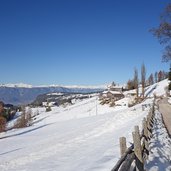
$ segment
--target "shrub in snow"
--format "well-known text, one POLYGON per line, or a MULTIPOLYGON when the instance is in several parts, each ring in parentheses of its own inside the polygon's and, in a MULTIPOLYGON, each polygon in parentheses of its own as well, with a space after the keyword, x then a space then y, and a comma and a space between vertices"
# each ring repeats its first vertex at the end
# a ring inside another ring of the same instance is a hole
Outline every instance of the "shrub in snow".
POLYGON ((32 112, 30 108, 27 109, 27 110, 24 108, 21 115, 17 120, 15 124, 14 128, 21 128, 25 127, 33 125, 32 124, 32 112))
POLYGON ((46 107, 46 112, 48 112, 52 110, 50 106, 46 107))
POLYGON ((5 131, 6 127, 6 119, 4 117, 0 116, 0 132, 1 132, 5 131))
POLYGON ((111 102, 109 106, 112 107, 116 106, 115 105, 115 102, 111 102))

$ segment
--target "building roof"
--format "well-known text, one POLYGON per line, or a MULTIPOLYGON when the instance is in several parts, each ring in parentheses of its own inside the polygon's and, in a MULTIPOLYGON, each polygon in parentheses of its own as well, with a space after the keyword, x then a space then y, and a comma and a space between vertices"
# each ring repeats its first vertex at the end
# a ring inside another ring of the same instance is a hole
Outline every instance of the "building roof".
POLYGON ((110 93, 114 95, 115 94, 120 94, 121 96, 122 93, 118 91, 104 91, 103 94, 105 94, 110 93))
POLYGON ((114 85, 109 85, 108 88, 112 88, 121 89, 124 87, 122 85, 118 85, 112 86, 114 85))

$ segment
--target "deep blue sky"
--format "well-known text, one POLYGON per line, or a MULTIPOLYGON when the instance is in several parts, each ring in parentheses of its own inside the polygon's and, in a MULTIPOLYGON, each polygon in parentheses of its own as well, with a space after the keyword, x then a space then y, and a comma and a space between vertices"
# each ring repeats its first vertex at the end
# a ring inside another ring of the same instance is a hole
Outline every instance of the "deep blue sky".
POLYGON ((147 74, 161 69, 168 70, 169 64, 161 63, 162 47, 158 41, 149 31, 149 29, 158 25, 160 15, 169 0, 0 0, 0 59, 1 63, 0 72, 1 74, 0 83, 17 83, 22 82, 35 85, 46 84, 62 84, 67 85, 76 84, 93 85, 107 83, 113 81, 120 83, 125 83, 128 79, 133 77, 134 67, 140 68, 143 61, 147 70, 147 74))

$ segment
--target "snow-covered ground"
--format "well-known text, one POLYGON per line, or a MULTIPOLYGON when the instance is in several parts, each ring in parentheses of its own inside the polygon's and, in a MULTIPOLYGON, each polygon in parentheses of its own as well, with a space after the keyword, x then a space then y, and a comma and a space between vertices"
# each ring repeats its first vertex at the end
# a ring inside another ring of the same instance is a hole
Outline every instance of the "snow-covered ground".
POLYGON ((157 111, 156 110, 155 117, 155 122, 153 130, 153 136, 151 140, 150 141, 149 151, 149 155, 148 159, 146 163, 146 170, 151 171, 170 171, 171 169, 171 140, 168 135, 167 131, 162 121, 162 117, 160 113, 157 111))
MULTIPOLYGON (((128 97, 117 102, 117 107, 111 108, 106 105, 102 106, 97 99, 97 97, 92 97, 92 98, 84 100, 66 108, 60 107, 54 107, 51 112, 45 112, 44 108, 33 109, 33 113, 39 111, 40 114, 35 117, 38 117, 34 121, 34 125, 30 127, 16 130, 11 130, 5 133, 0 133, 0 143, 2 148, 0 148, 0 155, 1 159, 0 166, 1 171, 53 171, 75 171, 79 170, 88 171, 104 171, 111 170, 119 158, 119 137, 124 136, 127 138, 128 146, 130 145, 129 142, 132 142, 132 132, 135 125, 141 125, 143 117, 145 117, 149 110, 149 106, 142 112, 142 103, 130 108, 127 107, 128 101, 128 97)), ((143 102, 145 104, 151 104, 154 98, 150 98, 143 102)), ((163 85, 158 84, 158 92, 163 85)))
POLYGON ((165 97, 166 93, 166 88, 168 85, 168 80, 166 79, 158 83, 153 84, 155 85, 150 86, 148 91, 146 92, 148 92, 147 95, 148 97, 152 97, 154 94, 158 96, 164 95, 165 97))

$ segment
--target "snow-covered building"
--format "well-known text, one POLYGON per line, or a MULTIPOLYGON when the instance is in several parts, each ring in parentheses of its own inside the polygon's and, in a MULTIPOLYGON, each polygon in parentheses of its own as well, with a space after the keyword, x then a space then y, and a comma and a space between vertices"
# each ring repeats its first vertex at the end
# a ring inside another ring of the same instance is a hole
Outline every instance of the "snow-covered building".
POLYGON ((54 102, 42 102, 42 106, 47 107, 49 107, 56 106, 56 103, 54 102))
POLYGON ((108 86, 108 90, 111 91, 123 92, 123 86, 117 85, 113 82, 112 84, 108 86))
POLYGON ((108 85, 108 89, 105 91, 101 93, 100 99, 108 102, 114 102, 123 98, 124 98, 124 94, 122 93, 123 89, 123 87, 121 86, 116 86, 113 82, 109 87, 108 85))
POLYGON ((105 97, 110 99, 114 99, 116 101, 117 100, 121 100, 119 99, 124 98, 124 96, 121 92, 117 91, 108 90, 106 92, 105 90, 102 94, 102 97, 105 97))

